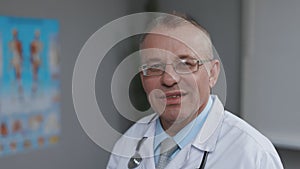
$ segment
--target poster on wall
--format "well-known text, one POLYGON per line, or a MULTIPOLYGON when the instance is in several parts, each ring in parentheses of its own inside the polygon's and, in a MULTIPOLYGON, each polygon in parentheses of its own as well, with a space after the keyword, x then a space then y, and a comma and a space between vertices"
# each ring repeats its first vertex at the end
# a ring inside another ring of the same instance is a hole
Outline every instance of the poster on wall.
POLYGON ((59 66, 58 43, 58 37, 59 25, 57 21, 52 19, 42 19, 24 18, 0 16, 0 157, 4 156, 41 148, 48 147, 58 142, 60 133, 60 93, 59 66))

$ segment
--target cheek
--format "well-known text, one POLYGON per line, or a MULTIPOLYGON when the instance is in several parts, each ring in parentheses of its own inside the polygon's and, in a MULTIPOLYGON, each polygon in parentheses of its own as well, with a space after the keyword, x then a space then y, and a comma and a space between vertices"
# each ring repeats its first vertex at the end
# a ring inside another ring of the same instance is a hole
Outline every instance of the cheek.
POLYGON ((198 89, 201 96, 202 94, 201 98, 204 96, 202 95, 206 95, 204 97, 208 94, 209 94, 210 91, 209 82, 208 78, 202 78, 202 79, 198 81, 198 89))
POLYGON ((208 75, 207 75, 203 73, 202 74, 195 76, 194 77, 194 83, 198 84, 197 85, 197 87, 195 87, 199 90, 197 91, 194 92, 198 94, 199 94, 200 99, 201 98, 206 97, 207 93, 209 93, 210 90, 209 85, 209 80, 208 75))
POLYGON ((145 78, 143 78, 143 86, 146 93, 149 94, 152 90, 157 89, 158 89, 159 81, 157 78, 147 77, 145 78))

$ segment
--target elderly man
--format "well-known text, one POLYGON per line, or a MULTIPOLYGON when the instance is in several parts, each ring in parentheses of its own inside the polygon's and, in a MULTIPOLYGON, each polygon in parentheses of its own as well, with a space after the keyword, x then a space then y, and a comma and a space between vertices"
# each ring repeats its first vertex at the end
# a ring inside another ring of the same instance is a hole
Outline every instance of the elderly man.
POLYGON ((142 84, 152 108, 155 110, 156 114, 145 117, 132 126, 116 143, 107 167, 109 169, 132 168, 155 169, 177 169, 181 168, 192 169, 198 168, 221 169, 239 169, 243 168, 250 169, 279 169, 283 168, 281 161, 272 143, 260 133, 245 122, 224 109, 223 105, 216 95, 211 95, 211 90, 217 82, 220 69, 220 61, 213 58, 212 45, 208 32, 194 21, 181 17, 170 15, 157 18, 151 25, 149 31, 143 38, 141 44, 141 62, 140 73, 142 84))

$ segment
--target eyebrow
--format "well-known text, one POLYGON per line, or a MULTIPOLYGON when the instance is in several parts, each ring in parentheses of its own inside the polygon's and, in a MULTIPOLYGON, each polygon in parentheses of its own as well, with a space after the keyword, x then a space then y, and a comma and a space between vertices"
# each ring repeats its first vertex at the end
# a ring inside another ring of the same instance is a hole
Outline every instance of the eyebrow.
POLYGON ((154 62, 163 61, 159 58, 149 58, 151 59, 146 59, 146 62, 154 62))
POLYGON ((182 55, 178 55, 178 58, 183 59, 189 59, 189 58, 193 59, 196 58, 190 55, 184 54, 182 55))

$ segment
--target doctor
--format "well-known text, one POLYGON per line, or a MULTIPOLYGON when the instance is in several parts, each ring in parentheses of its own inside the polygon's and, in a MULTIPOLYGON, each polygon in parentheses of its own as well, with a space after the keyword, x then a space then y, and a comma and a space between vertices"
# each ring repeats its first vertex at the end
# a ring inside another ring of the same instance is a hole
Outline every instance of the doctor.
POLYGON ((166 16, 155 19, 150 26, 150 31, 143 38, 141 44, 141 62, 140 73, 143 86, 149 101, 156 114, 145 117, 132 126, 116 143, 106 169, 125 169, 129 168, 152 169, 193 169, 197 168, 218 169, 283 169, 282 163, 272 143, 264 136, 244 121, 224 109, 223 105, 216 95, 211 95, 211 89, 216 84, 220 69, 220 61, 213 58, 211 40, 207 31, 194 21, 181 16, 166 16))

